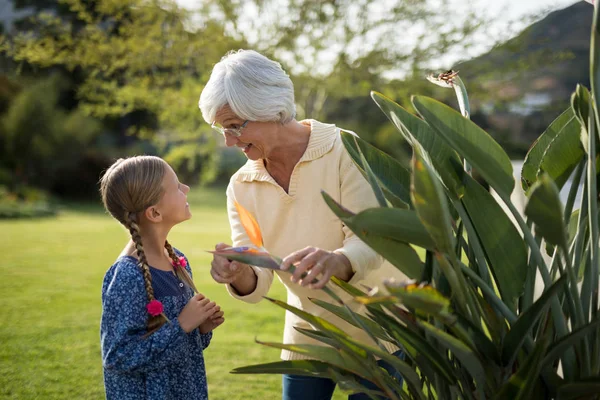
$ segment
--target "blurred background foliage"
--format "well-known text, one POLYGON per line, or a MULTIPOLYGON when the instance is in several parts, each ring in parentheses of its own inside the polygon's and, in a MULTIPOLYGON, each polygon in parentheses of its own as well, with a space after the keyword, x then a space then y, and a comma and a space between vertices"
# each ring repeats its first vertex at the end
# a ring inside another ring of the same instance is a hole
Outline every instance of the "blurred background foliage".
POLYGON ((0 0, 0 9, 11 9, 15 18, 2 20, 0 45, 0 216, 14 216, 15 201, 48 210, 49 198, 87 198, 95 196, 100 172, 117 157, 143 153, 163 156, 189 184, 223 183, 245 161, 242 153, 224 148, 221 140, 202 119, 196 103, 213 66, 229 49, 252 48, 280 61, 292 77, 296 90, 298 118, 316 118, 358 132, 363 139, 396 156, 404 144, 369 99, 369 90, 377 90, 410 109, 410 93, 421 93, 452 103, 451 93, 431 86, 423 78, 431 68, 458 68, 469 85, 473 120, 493 135, 513 157, 521 157, 535 137, 567 106, 565 102, 576 81, 588 85, 588 36, 592 14, 583 2, 547 15, 504 43, 487 32, 490 21, 471 9, 454 9, 444 2, 417 0, 378 1, 290 0, 197 0, 193 9, 171 0, 0 0), (486 42, 498 44, 484 55, 447 66, 443 60, 457 60, 456 54, 467 55, 484 32, 486 42))

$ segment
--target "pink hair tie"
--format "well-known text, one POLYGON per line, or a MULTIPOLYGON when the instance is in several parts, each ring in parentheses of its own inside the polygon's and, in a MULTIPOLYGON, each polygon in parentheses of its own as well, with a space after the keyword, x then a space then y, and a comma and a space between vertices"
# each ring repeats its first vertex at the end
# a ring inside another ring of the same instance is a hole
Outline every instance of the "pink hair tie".
POLYGON ((157 316, 163 313, 164 308, 162 303, 160 301, 156 300, 151 300, 146 306, 147 312, 152 316, 157 316))
POLYGON ((186 257, 181 256, 179 257, 178 258, 178 262, 172 261, 172 265, 175 267, 179 267, 184 268, 187 266, 187 262, 185 258, 186 257))

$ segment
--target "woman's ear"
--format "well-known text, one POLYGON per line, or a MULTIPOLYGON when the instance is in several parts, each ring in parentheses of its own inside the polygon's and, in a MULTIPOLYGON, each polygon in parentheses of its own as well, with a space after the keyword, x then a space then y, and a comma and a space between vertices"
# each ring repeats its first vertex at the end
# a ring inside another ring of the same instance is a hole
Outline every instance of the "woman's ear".
POLYGON ((156 206, 150 206, 144 211, 144 215, 150 222, 157 223, 162 221, 162 214, 161 214, 156 206))

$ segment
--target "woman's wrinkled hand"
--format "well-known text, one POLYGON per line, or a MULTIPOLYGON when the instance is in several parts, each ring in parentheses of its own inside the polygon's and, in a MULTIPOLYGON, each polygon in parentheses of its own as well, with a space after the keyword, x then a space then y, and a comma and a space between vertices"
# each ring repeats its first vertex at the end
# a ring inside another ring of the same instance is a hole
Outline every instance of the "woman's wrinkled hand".
POLYGON ((292 253, 283 259, 281 270, 288 270, 292 264, 295 266, 295 270, 291 278, 292 282, 298 283, 303 286, 307 286, 314 289, 322 289, 333 275, 340 279, 346 281, 350 280, 353 274, 351 263, 345 255, 313 247, 307 247, 292 253))
MULTIPOLYGON (((245 264, 235 261, 230 261, 222 256, 214 255, 211 264, 211 268, 210 272, 213 279, 218 283, 227 284, 231 284, 239 278, 243 271, 245 264)), ((215 246, 215 250, 222 250, 230 247, 228 244, 220 243, 215 246)))
MULTIPOLYGON (((237 291, 239 295, 246 295, 251 293, 255 290, 257 282, 257 278, 252 268, 246 264, 235 261, 230 261, 224 257, 216 255, 214 255, 211 264, 211 277, 218 283, 229 284, 237 291)), ((230 247, 228 244, 220 243, 215 246, 215 250, 222 250, 230 247)))

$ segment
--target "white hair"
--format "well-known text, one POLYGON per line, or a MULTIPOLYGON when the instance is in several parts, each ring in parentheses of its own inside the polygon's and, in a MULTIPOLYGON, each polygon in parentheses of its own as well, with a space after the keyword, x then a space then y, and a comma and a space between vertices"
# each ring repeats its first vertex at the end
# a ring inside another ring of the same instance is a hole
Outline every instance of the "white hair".
POLYGON ((199 104, 204 120, 209 123, 213 122, 217 113, 222 107, 229 105, 233 112, 242 119, 254 121, 276 121, 284 124, 294 119, 296 113, 293 84, 289 76, 282 68, 280 64, 252 50, 240 50, 227 53, 214 67, 209 80, 200 95, 199 104))

